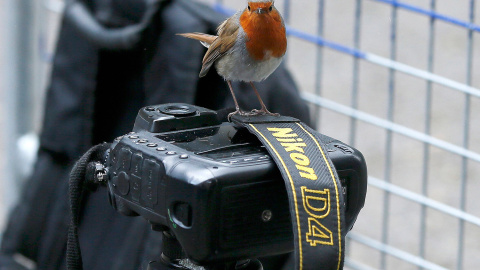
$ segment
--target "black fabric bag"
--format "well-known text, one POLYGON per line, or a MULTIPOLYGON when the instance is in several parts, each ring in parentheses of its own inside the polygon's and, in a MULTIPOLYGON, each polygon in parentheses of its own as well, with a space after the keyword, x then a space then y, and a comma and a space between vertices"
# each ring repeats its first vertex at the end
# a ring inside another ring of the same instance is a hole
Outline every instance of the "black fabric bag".
MULTIPOLYGON (((212 69, 206 77, 199 79, 198 75, 205 49, 197 42, 174 35, 186 32, 213 32, 224 17, 214 12, 208 7, 189 1, 168 1, 151 24, 143 40, 131 50, 108 50, 100 48, 88 40, 66 20, 62 21, 53 67, 50 86, 47 93, 41 143, 37 162, 32 176, 26 186, 18 204, 10 215, 3 237, 0 253, 0 269, 21 269, 14 261, 14 254, 21 254, 35 262, 37 269, 65 269, 65 250, 69 220, 68 197, 68 175, 74 162, 93 145, 106 141, 112 141, 115 137, 131 131, 138 110, 145 105, 178 102, 190 103, 213 109, 233 107, 233 102, 226 84, 212 69)), ((126 217, 114 211, 109 204, 106 189, 100 188, 96 192, 85 195, 79 233, 84 265, 84 269, 138 269, 143 261, 156 258, 160 253, 160 233, 152 231, 146 221, 141 218, 126 217)), ((296 117, 309 125, 308 108, 301 99, 290 75, 283 65, 264 82, 256 84, 268 108, 273 112, 296 117)), ((86 2, 98 20, 108 27, 120 27, 137 22, 144 11, 144 5, 138 0, 91 0, 86 2)), ((253 91, 247 83, 233 83, 241 107, 246 110, 260 107, 253 91)), ((286 256, 273 259, 264 260, 265 269, 279 269, 286 256)))

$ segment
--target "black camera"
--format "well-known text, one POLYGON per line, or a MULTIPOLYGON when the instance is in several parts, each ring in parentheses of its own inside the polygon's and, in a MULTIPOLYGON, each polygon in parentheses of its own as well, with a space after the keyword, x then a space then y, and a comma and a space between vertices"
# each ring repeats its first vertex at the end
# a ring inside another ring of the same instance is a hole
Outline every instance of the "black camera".
MULTIPOLYGON (((207 264, 222 261, 232 261, 290 252, 293 248, 293 235, 286 189, 278 168, 258 139, 245 128, 228 122, 222 122, 217 112, 188 104, 167 104, 142 108, 139 112, 132 132, 116 139, 107 155, 108 182, 110 201, 116 210, 126 215, 139 215, 151 222, 153 230, 166 231, 175 236, 189 259, 199 264, 207 264)), ((320 138, 327 146, 327 151, 341 180, 342 190, 345 196, 347 229, 351 229, 359 212, 363 206, 366 194, 367 172, 364 158, 358 150, 332 138, 319 134, 320 138)))

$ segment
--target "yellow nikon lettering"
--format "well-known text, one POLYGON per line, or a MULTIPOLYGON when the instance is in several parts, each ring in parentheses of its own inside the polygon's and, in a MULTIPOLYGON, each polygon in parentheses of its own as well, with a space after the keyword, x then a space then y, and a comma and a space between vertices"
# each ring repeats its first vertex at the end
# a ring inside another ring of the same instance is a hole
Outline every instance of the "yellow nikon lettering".
POLYGON ((333 245, 333 239, 332 232, 318 221, 318 220, 315 219, 310 217, 308 220, 309 231, 306 234, 306 241, 312 246, 316 246, 317 244, 326 245, 333 245))
POLYGON ((294 131, 290 128, 267 128, 269 131, 276 132, 271 134, 275 137, 287 138, 285 137, 297 137, 299 136, 295 133, 290 133, 294 131))
POLYGON ((301 188, 302 193, 303 203, 305 210, 312 216, 319 219, 324 218, 329 215, 330 209, 330 189, 324 189, 323 191, 317 190, 308 189, 307 187, 303 186, 301 188))
POLYGON ((286 151, 288 152, 297 151, 303 153, 304 153, 304 149, 300 147, 304 147, 308 146, 304 143, 300 143, 296 142, 298 143, 281 143, 282 146, 284 146, 286 151))
POLYGON ((291 155, 290 153, 290 158, 297 164, 303 166, 308 166, 310 163, 310 159, 309 161, 308 157, 303 154, 299 153, 292 153, 291 155))
POLYGON ((275 138, 280 142, 301 142, 304 140, 301 138, 275 138))
POLYGON ((316 246, 317 244, 328 245, 333 245, 333 239, 332 232, 322 224, 321 224, 320 220, 328 216, 330 212, 331 205, 330 204, 330 189, 325 189, 322 191, 309 189, 305 186, 301 187, 304 208, 309 215, 308 222, 309 231, 306 234, 306 239, 308 243, 312 246, 316 246))
POLYGON ((299 171, 300 176, 307 179, 313 180, 317 180, 317 176, 314 171, 313 168, 299 165, 296 165, 296 167, 299 171))
POLYGON ((317 180, 318 178, 313 168, 309 167, 310 163, 310 159, 305 155, 304 147, 307 147, 307 145, 302 138, 301 138, 290 128, 267 128, 281 145, 284 147, 285 151, 290 153, 290 157, 295 164, 299 174, 303 178, 311 180, 317 180))

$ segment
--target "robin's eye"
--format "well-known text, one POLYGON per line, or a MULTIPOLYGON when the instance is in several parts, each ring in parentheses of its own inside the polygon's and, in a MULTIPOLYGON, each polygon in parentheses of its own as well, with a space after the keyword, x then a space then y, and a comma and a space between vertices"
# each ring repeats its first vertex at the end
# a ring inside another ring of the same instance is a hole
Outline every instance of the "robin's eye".
POLYGON ((273 6, 270 6, 269 9, 269 11, 272 11, 273 10, 273 6))
POLYGON ((251 8, 248 4, 248 9, 250 12, 251 8))

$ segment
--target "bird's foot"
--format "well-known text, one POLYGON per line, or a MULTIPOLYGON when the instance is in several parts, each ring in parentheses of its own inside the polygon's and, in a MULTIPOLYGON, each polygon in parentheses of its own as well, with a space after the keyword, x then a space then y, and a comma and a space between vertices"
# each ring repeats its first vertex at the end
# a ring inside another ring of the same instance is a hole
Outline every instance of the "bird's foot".
POLYGON ((263 108, 259 110, 257 109, 253 109, 249 114, 250 116, 259 115, 266 115, 273 116, 277 117, 281 115, 277 113, 273 113, 269 111, 265 108, 263 108))
POLYGON ((265 108, 266 109, 259 109, 261 110, 255 109, 251 110, 253 111, 248 112, 238 109, 237 110, 233 112, 228 114, 228 121, 231 121, 231 117, 234 115, 247 116, 254 116, 267 115, 271 116, 278 117, 281 115, 277 113, 273 113, 269 111, 265 108))
POLYGON ((237 109, 237 110, 231 113, 229 113, 227 118, 231 123, 231 118, 233 115, 237 115, 237 114, 241 116, 248 116, 251 114, 248 112, 246 112, 240 109, 237 109))

